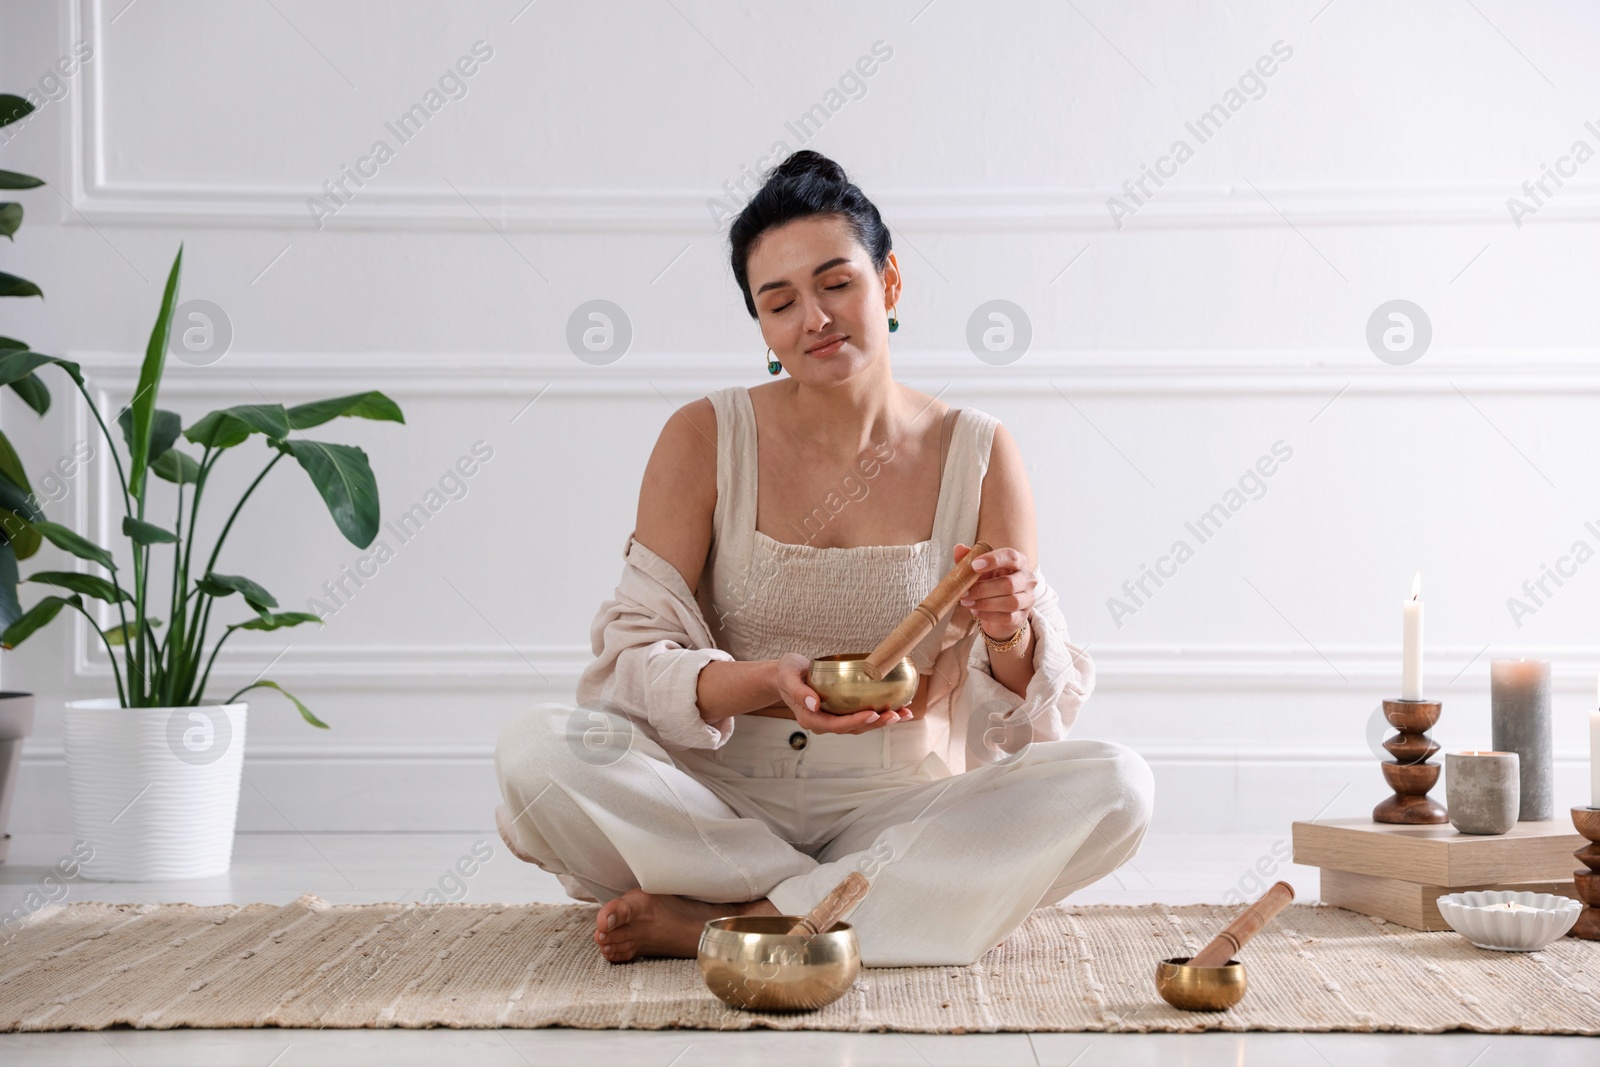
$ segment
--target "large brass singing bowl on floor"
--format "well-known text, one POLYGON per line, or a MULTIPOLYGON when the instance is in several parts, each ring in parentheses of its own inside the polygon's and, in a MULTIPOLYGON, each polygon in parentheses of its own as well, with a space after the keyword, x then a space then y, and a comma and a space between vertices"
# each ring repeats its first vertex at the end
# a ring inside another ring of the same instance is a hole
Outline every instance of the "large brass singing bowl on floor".
POLYGON ((1248 988, 1243 963, 1231 959, 1226 965, 1210 967, 1187 966, 1189 956, 1164 960, 1158 964, 1156 979, 1158 994, 1175 1008, 1192 1011, 1226 1011, 1241 1000, 1248 988))
POLYGON ((854 928, 842 921, 820 935, 788 934, 800 917, 792 916, 736 916, 707 921, 699 943, 698 962, 707 987, 724 1002, 737 1009, 767 1011, 798 1011, 819 1009, 841 997, 855 981, 860 971, 859 946, 854 928))
POLYGON ((908 706, 916 695, 919 679, 915 666, 909 658, 904 658, 886 673, 882 680, 875 680, 866 675, 863 664, 869 653, 849 653, 816 658, 812 661, 808 675, 808 683, 821 697, 821 710, 843 715, 865 710, 888 711, 908 706))

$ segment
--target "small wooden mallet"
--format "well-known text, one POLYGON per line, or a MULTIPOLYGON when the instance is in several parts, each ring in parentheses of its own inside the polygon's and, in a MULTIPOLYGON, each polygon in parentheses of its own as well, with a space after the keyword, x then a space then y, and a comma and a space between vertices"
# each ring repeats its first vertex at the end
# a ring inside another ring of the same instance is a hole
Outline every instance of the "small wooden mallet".
POLYGON ((859 871, 853 871, 824 897, 808 915, 802 917, 787 931, 791 935, 814 935, 826 932, 857 906, 870 888, 870 881, 859 871))
POLYGON ((1244 945, 1293 900, 1295 891, 1287 882, 1279 881, 1187 962, 1189 967, 1219 967, 1229 963, 1244 945))
POLYGON ((1280 881, 1274 885, 1193 957, 1164 959, 1156 967, 1156 989, 1163 1000, 1180 1010, 1214 1012, 1228 1011, 1241 1000, 1248 986, 1244 963, 1232 960, 1235 954, 1293 899, 1294 891, 1288 883, 1280 881))
POLYGON ((863 661, 862 669, 872 680, 881 680, 887 671, 900 662, 932 629, 939 619, 952 609, 966 592, 983 574, 971 568, 971 561, 979 555, 993 550, 992 546, 980 539, 972 545, 967 555, 950 569, 935 587, 863 661))

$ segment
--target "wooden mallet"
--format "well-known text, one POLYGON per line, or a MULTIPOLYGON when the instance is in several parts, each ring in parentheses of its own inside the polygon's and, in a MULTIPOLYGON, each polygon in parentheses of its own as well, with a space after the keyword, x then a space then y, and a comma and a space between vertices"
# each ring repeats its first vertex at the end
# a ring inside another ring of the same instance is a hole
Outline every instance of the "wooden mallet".
POLYGON ((983 574, 971 568, 971 560, 984 553, 992 551, 992 546, 980 539, 972 545, 967 555, 950 569, 935 587, 863 661, 862 669, 872 680, 881 680, 887 671, 900 662, 933 628, 937 621, 953 608, 964 594, 983 574))
POLYGON ((1239 1002, 1247 991, 1248 983, 1243 963, 1233 961, 1234 955, 1293 899, 1294 891, 1288 883, 1279 881, 1193 957, 1161 960, 1156 967, 1156 983, 1158 994, 1171 1005, 1182 1010, 1213 1012, 1227 1011, 1239 1002))
POLYGON ((859 871, 853 871, 824 897, 808 915, 799 918, 787 933, 794 935, 814 935, 825 933, 854 909, 865 896, 870 888, 869 880, 859 871))
POLYGON ((1287 882, 1279 881, 1187 962, 1189 967, 1219 967, 1229 963, 1244 945, 1293 900, 1295 891, 1287 882))

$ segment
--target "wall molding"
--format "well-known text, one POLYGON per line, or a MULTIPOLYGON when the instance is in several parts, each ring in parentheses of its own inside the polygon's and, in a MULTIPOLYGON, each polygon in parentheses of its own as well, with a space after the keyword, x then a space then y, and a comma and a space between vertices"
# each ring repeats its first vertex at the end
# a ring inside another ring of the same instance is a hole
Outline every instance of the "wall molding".
MULTIPOLYGON (((726 228, 714 224, 705 203, 712 193, 652 189, 537 191, 499 188, 462 190, 471 206, 451 189, 364 189, 319 228, 306 205, 316 188, 257 188, 196 184, 113 184, 77 181, 71 200, 76 211, 63 217, 65 225, 254 228, 319 231, 418 230, 487 231, 486 214, 499 232, 718 235, 726 228)), ((1285 227, 1284 216, 1298 226, 1333 227, 1462 225, 1511 225, 1504 188, 1481 185, 1384 189, 1272 187, 1263 190, 1277 210, 1247 187, 1168 192, 1116 227, 1105 206, 1113 191, 1034 189, 875 190, 872 197, 891 225, 918 233, 1076 231, 1112 234, 1164 230, 1285 227)), ((1600 221, 1600 189, 1571 188, 1541 209, 1533 225, 1600 221)), ((91 158, 82 165, 91 174, 99 165, 91 158)))
MULTIPOLYGON (((1278 351, 1227 349, 1034 349, 1007 367, 986 364, 965 350, 896 350, 893 355, 895 378, 917 387, 958 386, 964 395, 1032 398, 1057 386, 1075 396, 1329 396, 1341 390, 1370 395, 1454 394, 1458 388, 1556 397, 1600 391, 1600 348, 1433 350, 1410 366, 1386 365, 1363 349, 1321 349, 1278 351)), ((659 398, 665 393, 683 402, 738 382, 753 386, 768 379, 745 352, 713 354, 658 350, 630 352, 610 366, 596 368, 565 352, 233 352, 206 368, 169 361, 163 392, 177 396, 255 395, 249 383, 267 382, 286 398, 372 387, 412 397, 459 397, 520 403, 548 385, 552 395, 570 398, 659 398)), ((143 354, 125 350, 77 350, 65 352, 106 395, 132 390, 143 354)))
MULTIPOLYGON (((398 187, 378 181, 362 189, 321 228, 328 230, 484 230, 487 215, 501 232, 640 233, 716 234, 726 230, 715 219, 707 201, 726 197, 721 189, 618 188, 613 190, 498 188, 398 187)), ((89 36, 99 60, 84 68, 85 90, 70 97, 67 160, 72 211, 62 214, 63 225, 252 227, 285 230, 319 230, 306 201, 323 193, 317 185, 273 186, 243 184, 114 182, 106 178, 106 123, 103 111, 106 19, 100 0, 81 0, 67 6, 64 29, 67 43, 89 36)), ((1375 185, 1266 185, 1259 193, 1242 181, 1233 185, 1163 190, 1122 223, 1123 231, 1283 227, 1285 217, 1298 226, 1332 227, 1513 224, 1505 201, 1518 193, 1517 182, 1448 182, 1375 185)), ((1119 188, 999 187, 931 189, 874 189, 872 196, 892 225, 920 232, 1119 231, 1106 205, 1109 197, 1126 195, 1119 188)), ((1600 221, 1600 184, 1572 182, 1540 209, 1534 224, 1600 221)))
MULTIPOLYGON (((304 763, 323 764, 333 762, 391 764, 398 763, 485 763, 493 760, 494 743, 466 744, 420 743, 402 746, 389 743, 335 742, 320 736, 296 742, 247 740, 246 760, 258 763, 304 763)), ((1372 769, 1376 778, 1376 757, 1363 747, 1318 748, 1296 747, 1235 747, 1138 740, 1130 743, 1151 763, 1204 765, 1233 764, 1278 764, 1285 765, 1340 764, 1356 765, 1372 769)), ((23 760, 36 765, 65 765, 64 745, 58 740, 28 740, 23 760)), ((1589 755, 1585 749, 1555 750, 1552 758, 1556 763, 1587 768, 1589 755)), ((1100 730, 1097 734, 1105 737, 1108 731, 1100 730)), ((1075 728, 1072 735, 1083 733, 1075 728)))
MULTIPOLYGON (((1096 666, 1096 693, 1221 692, 1259 692, 1336 695, 1373 701, 1396 686, 1399 673, 1399 648, 1381 645, 1321 645, 1320 652, 1305 646, 1264 644, 1230 645, 1130 643, 1116 646, 1089 645, 1086 650, 1096 666)), ((275 676, 320 689, 375 692, 460 691, 515 693, 555 700, 569 699, 592 655, 587 645, 531 645, 435 644, 297 645, 273 665, 275 676)), ((1600 646, 1513 646, 1501 648, 1429 647, 1428 660, 1440 666, 1425 672, 1425 690, 1438 694, 1487 692, 1490 659, 1521 655, 1553 662, 1552 687, 1562 694, 1592 694, 1600 663, 1600 646)), ((110 662, 82 619, 73 659, 74 681, 104 688, 111 679, 110 662)), ((213 678, 230 681, 254 679, 262 668, 262 650, 225 647, 217 659, 213 678)))
MULTIPOLYGON (((1057 397, 1053 384, 1074 396, 1189 396, 1218 399, 1265 394, 1330 398, 1342 391, 1365 395, 1426 394, 1455 398, 1456 390, 1566 396, 1600 392, 1600 351, 1440 353, 1410 367, 1391 367, 1367 355, 1331 352, 1284 355, 1243 351, 1039 352, 1010 367, 994 368, 963 352, 896 356, 897 378, 937 391, 949 384, 965 394, 1030 400, 1057 397)), ((292 402, 375 387, 400 398, 454 398, 505 403, 509 413, 541 394, 541 402, 629 398, 682 403, 750 375, 733 371, 732 357, 640 352, 609 368, 594 368, 566 354, 462 353, 232 353, 214 365, 198 368, 170 361, 163 394, 187 399, 216 398, 219 405, 259 393, 292 402)), ((1389 684, 1398 674, 1398 649, 1383 645, 1247 645, 1130 643, 1091 649, 1103 691, 1248 690, 1336 693, 1389 684)), ((591 654, 586 644, 322 645, 297 643, 274 670, 300 684, 338 690, 413 691, 430 678, 442 688, 500 692, 571 693, 591 654)), ((1554 682, 1558 689, 1592 691, 1600 646, 1532 648, 1519 644, 1508 650, 1430 647, 1429 688, 1487 684, 1488 660, 1502 654, 1537 656, 1563 665, 1554 682)), ((109 417, 136 387, 140 353, 80 350, 66 356, 81 363, 98 406, 109 417)), ((71 660, 73 681, 104 689, 112 675, 109 662, 85 620, 74 615, 71 660)), ((95 488, 96 515, 90 516, 89 493, 76 495, 74 522, 107 544, 115 500, 111 469, 101 464, 95 488)), ((261 666, 261 650, 226 646, 212 676, 228 682, 254 679, 261 666)), ((74 392, 72 422, 75 441, 96 432, 82 398, 74 392)))
MULTIPOLYGON (((489 830, 498 795, 490 747, 436 749, 428 752, 322 750, 328 740, 312 739, 294 747, 248 742, 237 825, 240 832, 476 832, 489 830)), ((1172 833, 1256 832, 1286 835, 1286 818, 1334 818, 1364 815, 1387 791, 1371 753, 1355 750, 1232 751, 1134 741, 1157 779, 1153 830, 1172 833)), ((27 743, 12 822, 13 832, 62 834, 72 832, 67 768, 59 746, 31 739, 27 743)), ((1554 764, 1557 796, 1563 803, 1580 802, 1588 783, 1585 756, 1558 751, 1554 764)))

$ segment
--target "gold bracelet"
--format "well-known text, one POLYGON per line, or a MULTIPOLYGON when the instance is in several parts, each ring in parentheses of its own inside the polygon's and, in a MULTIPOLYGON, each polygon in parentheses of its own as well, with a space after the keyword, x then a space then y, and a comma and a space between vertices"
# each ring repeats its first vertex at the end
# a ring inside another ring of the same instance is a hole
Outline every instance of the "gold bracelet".
POLYGON ((985 642, 991 651, 1001 652, 1010 650, 1020 642, 1029 630, 1030 622, 1026 619, 1020 628, 1010 637, 1003 642, 998 642, 987 634, 980 626, 979 628, 985 642))

